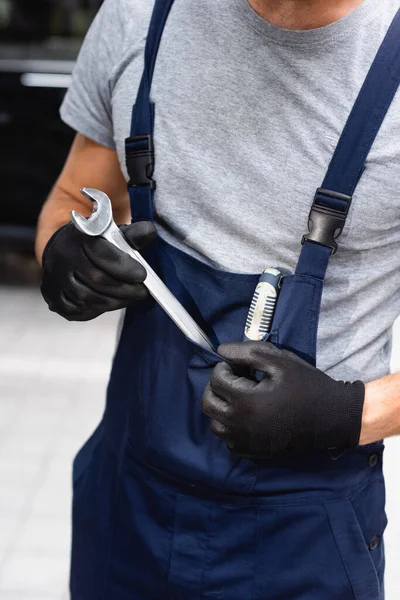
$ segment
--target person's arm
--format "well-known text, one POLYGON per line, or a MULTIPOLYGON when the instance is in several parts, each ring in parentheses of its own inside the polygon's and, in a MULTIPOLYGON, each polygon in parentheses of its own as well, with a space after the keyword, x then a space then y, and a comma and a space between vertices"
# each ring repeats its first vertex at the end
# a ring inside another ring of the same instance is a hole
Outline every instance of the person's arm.
POLYGON ((202 399, 202 411, 211 418, 211 430, 226 441, 229 449, 246 458, 263 459, 290 451, 298 452, 321 451, 332 449, 355 449, 360 445, 371 443, 400 433, 400 374, 390 376, 365 384, 361 381, 345 382, 336 380, 291 352, 279 349, 267 342, 225 343, 218 348, 219 355, 228 362, 217 363, 202 399), (252 379, 249 374, 260 371, 266 375, 260 382, 252 379))
POLYGON ((73 145, 65 166, 40 215, 37 234, 36 255, 42 266, 42 277, 41 292, 50 309, 70 321, 85 321, 93 319, 105 312, 133 306, 150 297, 144 283, 147 271, 139 263, 101 237, 84 235, 71 222, 69 213, 73 209, 88 217, 92 212, 93 204, 79 193, 82 187, 97 188, 109 195, 112 202, 115 221, 122 226, 124 235, 130 245, 139 251, 155 239, 156 231, 154 223, 143 221, 127 225, 130 215, 128 194, 125 180, 120 168, 116 152, 78 134, 73 145))
POLYGON ((365 397, 360 440, 360 444, 367 444, 375 442, 381 439, 388 438, 396 435, 400 435, 400 372, 365 384, 365 397))
POLYGON ((77 134, 62 172, 43 207, 39 218, 36 242, 36 252, 37 260, 41 263, 44 248, 51 237, 58 229, 70 221, 69 212, 73 209, 87 216, 92 213, 92 203, 79 192, 82 187, 90 187, 99 189, 109 195, 113 207, 114 219, 117 224, 128 223, 130 218, 129 200, 126 182, 120 167, 116 151, 102 146, 82 135, 77 134))

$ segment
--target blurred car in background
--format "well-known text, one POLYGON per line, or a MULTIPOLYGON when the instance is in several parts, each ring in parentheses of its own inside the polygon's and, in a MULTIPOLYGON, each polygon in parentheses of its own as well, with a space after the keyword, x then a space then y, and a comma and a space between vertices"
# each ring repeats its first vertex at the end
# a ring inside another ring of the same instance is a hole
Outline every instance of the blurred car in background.
POLYGON ((103 0, 0 0, 0 207, 0 246, 15 247, 32 251, 37 219, 41 208, 65 161, 74 133, 59 119, 59 108, 71 78, 71 74, 83 37, 103 0))

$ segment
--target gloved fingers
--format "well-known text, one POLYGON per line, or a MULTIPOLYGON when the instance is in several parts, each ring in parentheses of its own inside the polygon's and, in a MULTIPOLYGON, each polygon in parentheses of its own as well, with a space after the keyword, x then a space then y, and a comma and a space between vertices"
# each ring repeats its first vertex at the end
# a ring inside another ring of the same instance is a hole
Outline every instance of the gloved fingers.
POLYGON ((209 382, 206 388, 202 398, 201 407, 202 412, 212 419, 217 420, 222 423, 227 423, 229 419, 230 407, 228 403, 222 399, 215 395, 209 382))
POLYGON ((72 322, 75 321, 88 321, 93 319, 101 314, 101 312, 87 311, 83 311, 78 307, 76 302, 71 298, 69 296, 66 291, 61 291, 57 303, 49 302, 46 300, 50 311, 54 312, 60 315, 68 321, 72 322))
POLYGON ((60 298, 63 303, 62 310, 60 311, 58 310, 54 311, 61 315, 65 319, 70 322, 86 322, 94 319, 101 314, 101 312, 89 311, 91 312, 85 311, 83 312, 71 303, 69 303, 66 297, 61 294, 61 298, 60 298))
POLYGON ((128 306, 134 305, 134 304, 138 302, 142 302, 148 299, 150 295, 150 294, 148 290, 144 284, 139 284, 139 283, 131 286, 132 293, 127 305, 128 306))
POLYGON ((240 368, 246 368, 251 370, 264 372, 267 376, 275 374, 277 368, 281 366, 284 359, 284 353, 272 344, 267 342, 239 342, 237 343, 228 343, 220 345, 217 351, 219 355, 240 368))
POLYGON ((114 298, 94 290, 73 275, 70 275, 71 285, 68 288, 68 292, 64 289, 63 294, 67 299, 70 306, 73 305, 76 311, 80 312, 84 315, 93 312, 98 315, 109 311, 118 310, 126 307, 126 301, 118 298, 114 298))
POLYGON ((222 423, 217 420, 212 419, 211 422, 211 430, 213 434, 220 438, 225 439, 225 440, 229 438, 229 431, 227 427, 222 423))
POLYGON ((82 248, 89 261, 100 270, 104 272, 117 281, 132 284, 143 283, 147 275, 145 268, 137 261, 127 254, 117 248, 105 239, 100 237, 92 238, 88 236, 82 239, 82 248))
POLYGON ((133 301, 146 299, 148 295, 147 290, 143 284, 132 284, 124 283, 115 279, 100 269, 94 268, 89 275, 79 270, 74 273, 75 280, 79 281, 88 288, 110 299, 115 299, 123 301, 126 307, 133 301))
POLYGON ((42 257, 42 267, 44 267, 46 262, 47 257, 53 245, 53 244, 60 235, 64 235, 66 229, 68 229, 70 224, 66 224, 57 230, 56 230, 47 242, 47 243, 43 252, 42 257))
POLYGON ((60 311, 60 307, 63 314, 73 314, 79 309, 73 300, 69 298, 65 292, 61 291, 56 303, 48 296, 43 288, 43 283, 41 289, 42 295, 47 304, 50 311, 58 313, 60 311))
POLYGON ((251 458, 247 453, 247 455, 241 450, 241 446, 238 443, 231 441, 228 440, 226 445, 227 445, 228 450, 229 450, 237 456, 241 458, 251 458))
POLYGON ((253 454, 249 454, 245 449, 244 446, 235 442, 227 441, 227 446, 228 450, 232 452, 235 456, 243 459, 252 460, 255 458, 259 460, 267 459, 272 457, 272 455, 264 454, 266 455, 260 454, 255 457, 253 454))
POLYGON ((150 221, 139 221, 129 225, 121 225, 120 228, 130 246, 138 250, 142 249, 154 241, 157 236, 157 231, 155 225, 150 221))
POLYGON ((213 392, 227 402, 232 403, 235 398, 246 398, 254 389, 259 384, 255 381, 235 374, 234 367, 228 363, 220 362, 215 367, 210 382, 210 386, 213 392))

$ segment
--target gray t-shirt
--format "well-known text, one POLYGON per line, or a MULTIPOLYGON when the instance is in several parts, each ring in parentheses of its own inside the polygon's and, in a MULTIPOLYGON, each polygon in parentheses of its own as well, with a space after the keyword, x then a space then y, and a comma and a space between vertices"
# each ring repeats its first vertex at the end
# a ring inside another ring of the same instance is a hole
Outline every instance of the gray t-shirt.
MULTIPOLYGON (((164 32, 154 75, 152 97, 156 104, 155 135, 157 191, 155 195, 156 219, 161 236, 175 246, 217 267, 239 272, 260 273, 269 265, 295 269, 314 192, 320 186, 343 127, 369 68, 394 15, 400 4, 400 0, 367 0, 345 18, 326 27, 307 31, 287 31, 261 20, 245 0, 205 1, 175 0, 164 32)), ((368 159, 365 171, 356 192, 338 253, 331 258, 324 291, 318 341, 318 366, 337 378, 370 380, 386 374, 389 368, 392 324, 400 311, 400 98, 397 94, 368 159)), ((124 174, 124 139, 129 135, 131 113, 143 67, 143 50, 153 3, 149 0, 105 0, 84 44, 61 112, 63 120, 81 133, 103 145, 117 149, 124 174)))

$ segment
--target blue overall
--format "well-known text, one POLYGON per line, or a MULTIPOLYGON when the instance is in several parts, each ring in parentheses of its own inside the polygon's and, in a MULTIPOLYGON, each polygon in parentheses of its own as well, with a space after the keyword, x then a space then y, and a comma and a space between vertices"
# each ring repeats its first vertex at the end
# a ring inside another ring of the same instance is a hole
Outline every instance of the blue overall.
MULTIPOLYGON (((252 461, 235 456, 226 447, 225 442, 211 433, 209 420, 200 410, 201 396, 220 357, 188 340, 154 301, 127 311, 109 385, 106 409, 101 424, 76 457, 74 469, 73 534, 71 586, 72 600, 383 600, 384 553, 382 539, 386 525, 384 483, 382 473, 382 442, 346 452, 335 451, 288 456, 270 461, 252 461)), ((366 157, 400 83, 400 14, 395 19, 371 69, 343 133, 325 179, 314 200, 296 271, 284 280, 270 339, 280 347, 288 348, 315 365, 317 331, 323 283, 329 259, 336 250, 336 239, 344 226, 353 193, 362 172, 366 157)), ((144 254, 165 283, 216 344, 242 340, 246 317, 259 276, 227 272, 210 267, 158 238, 144 254)), ((145 52, 145 68, 133 113, 131 136, 126 143, 133 220, 153 219, 153 144, 154 106, 150 100, 150 88, 159 43, 173 0, 156 0, 145 52)))

